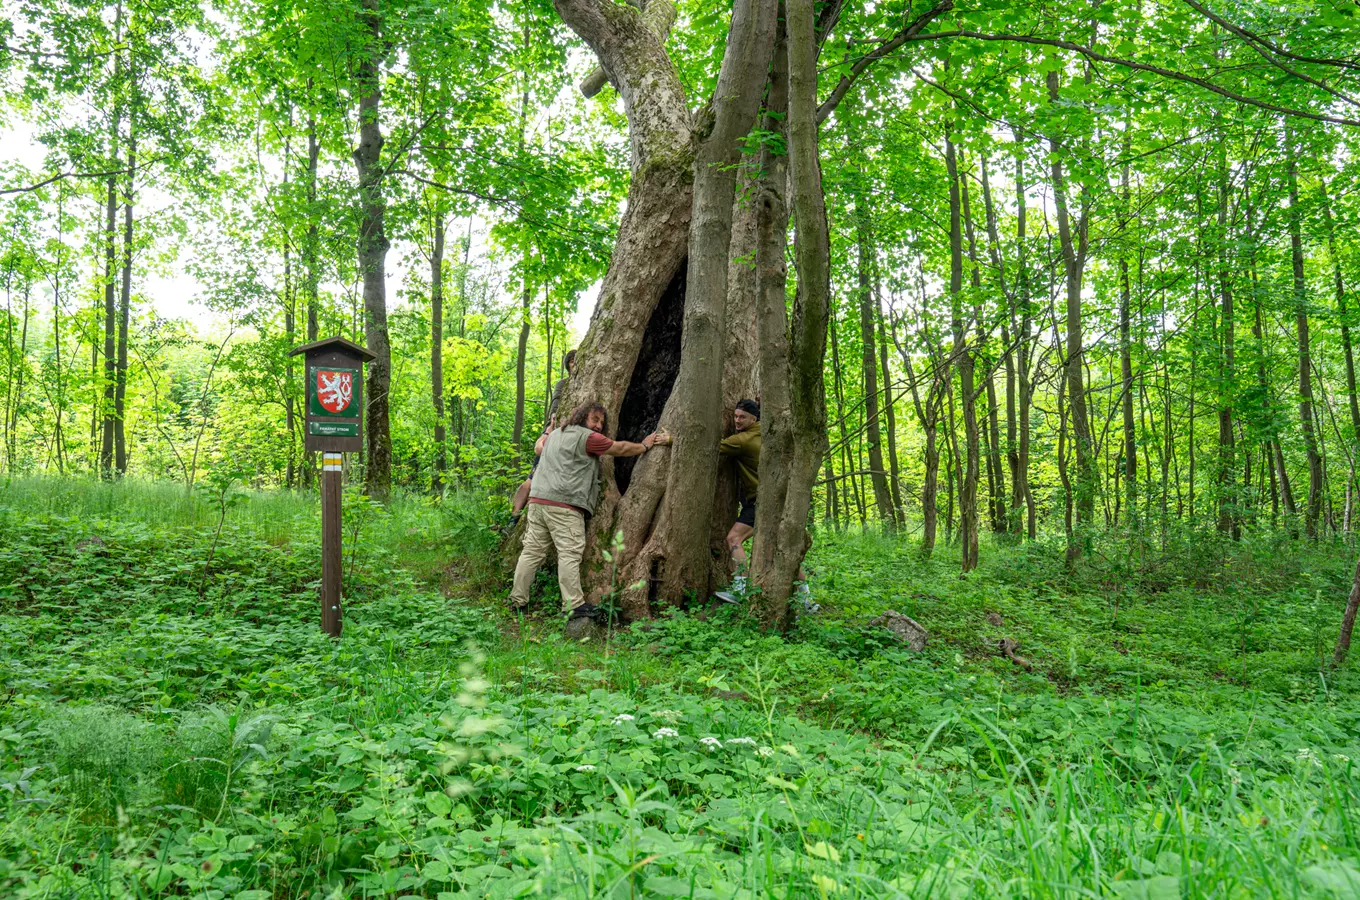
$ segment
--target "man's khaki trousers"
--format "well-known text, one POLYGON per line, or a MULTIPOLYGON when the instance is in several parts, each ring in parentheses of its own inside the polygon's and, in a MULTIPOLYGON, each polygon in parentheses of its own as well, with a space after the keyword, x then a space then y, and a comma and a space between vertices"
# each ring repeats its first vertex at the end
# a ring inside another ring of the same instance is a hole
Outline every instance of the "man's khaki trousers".
POLYGON ((564 612, 568 613, 584 604, 580 570, 585 544, 585 530, 584 515, 578 510, 530 502, 527 507, 527 525, 524 536, 522 552, 517 563, 510 600, 512 605, 521 606, 528 603, 530 590, 537 570, 545 560, 550 547, 556 550, 559 585, 563 600, 564 612))

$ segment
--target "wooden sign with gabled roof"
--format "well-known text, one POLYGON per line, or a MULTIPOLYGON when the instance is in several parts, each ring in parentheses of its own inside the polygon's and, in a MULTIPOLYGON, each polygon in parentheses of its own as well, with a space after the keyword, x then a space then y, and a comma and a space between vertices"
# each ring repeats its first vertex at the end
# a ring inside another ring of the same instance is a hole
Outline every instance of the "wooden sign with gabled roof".
POLYGON ((321 494, 322 500, 322 578, 320 598, 322 630, 333 637, 339 637, 342 629, 342 560, 341 507, 344 452, 362 451, 363 383, 363 364, 374 359, 374 355, 363 347, 337 336, 295 348, 289 356, 304 355, 306 389, 305 450, 322 452, 321 494))
POLYGON ((363 363, 375 359, 374 355, 363 347, 337 336, 298 347, 290 352, 290 356, 304 355, 306 395, 305 410, 305 449, 309 451, 358 452, 362 450, 363 390, 363 363))

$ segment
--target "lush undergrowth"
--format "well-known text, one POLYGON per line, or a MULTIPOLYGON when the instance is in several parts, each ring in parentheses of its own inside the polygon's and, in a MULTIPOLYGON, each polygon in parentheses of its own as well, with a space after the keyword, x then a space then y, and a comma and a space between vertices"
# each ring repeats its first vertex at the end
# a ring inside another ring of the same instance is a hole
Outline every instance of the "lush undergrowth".
POLYGON ((959 580, 954 559, 921 560, 906 540, 873 534, 821 534, 810 565, 821 612, 787 639, 757 633, 734 611, 676 615, 618 634, 606 646, 566 644, 554 617, 508 618, 484 567, 497 541, 482 505, 460 496, 438 504, 408 497, 381 511, 349 497, 345 637, 335 643, 319 634, 315 596, 319 559, 315 503, 292 495, 254 495, 231 509, 215 545, 219 508, 176 487, 29 481, 0 489, 0 897, 188 896, 209 898, 428 897, 1357 897, 1360 887, 1360 680, 1321 665, 1344 603, 1349 552, 1264 541, 1226 548, 1198 536, 1108 537, 1082 569, 1066 572, 1058 546, 990 547, 980 572, 959 580), (926 652, 913 655, 864 622, 888 607, 910 614, 932 632, 926 652), (1001 638, 1016 640, 1030 672, 998 653, 1001 638))

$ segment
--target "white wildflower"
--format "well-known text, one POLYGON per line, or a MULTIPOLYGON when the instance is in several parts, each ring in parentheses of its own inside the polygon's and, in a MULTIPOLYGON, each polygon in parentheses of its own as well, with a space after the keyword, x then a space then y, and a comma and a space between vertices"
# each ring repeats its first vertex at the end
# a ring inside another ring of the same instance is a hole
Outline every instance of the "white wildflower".
POLYGON ((764 758, 771 756, 774 752, 773 748, 768 746, 761 746, 755 751, 758 756, 764 758))
POLYGON ((722 748, 722 742, 718 739, 710 736, 701 738, 700 743, 710 750, 716 750, 722 748))
POLYGON ((1337 761, 1344 764, 1350 762, 1350 757, 1343 754, 1338 753, 1333 755, 1333 758, 1337 761))
POLYGON ((676 729, 668 727, 663 727, 658 729, 653 733, 653 737, 657 739, 678 737, 679 733, 676 729))
POLYGON ((1300 762, 1306 762, 1310 761, 1316 766, 1322 766, 1322 760, 1309 748, 1300 748, 1297 752, 1297 760, 1300 762))
POLYGON ((574 771, 581 772, 592 772, 596 771, 596 766, 588 764, 584 764, 576 767, 574 771))
POLYGON ((630 722, 635 720, 634 715, 626 714, 620 714, 614 717, 611 724, 620 725, 626 722, 630 722))
POLYGON ((658 718, 669 721, 673 723, 683 717, 681 712, 674 710, 666 709, 655 712, 654 715, 658 718))
POLYGON ((757 742, 753 739, 748 737, 729 738, 726 743, 730 746, 736 744, 741 745, 756 746, 757 742))

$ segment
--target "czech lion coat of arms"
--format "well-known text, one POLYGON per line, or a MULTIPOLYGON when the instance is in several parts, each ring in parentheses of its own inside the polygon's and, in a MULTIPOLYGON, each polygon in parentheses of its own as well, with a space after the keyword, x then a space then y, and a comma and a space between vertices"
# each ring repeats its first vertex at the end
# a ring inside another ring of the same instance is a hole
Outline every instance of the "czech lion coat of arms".
POLYGON ((316 390, 317 402, 327 411, 333 414, 340 413, 349 407, 353 394, 353 376, 351 372, 317 369, 316 374, 317 381, 316 390))

